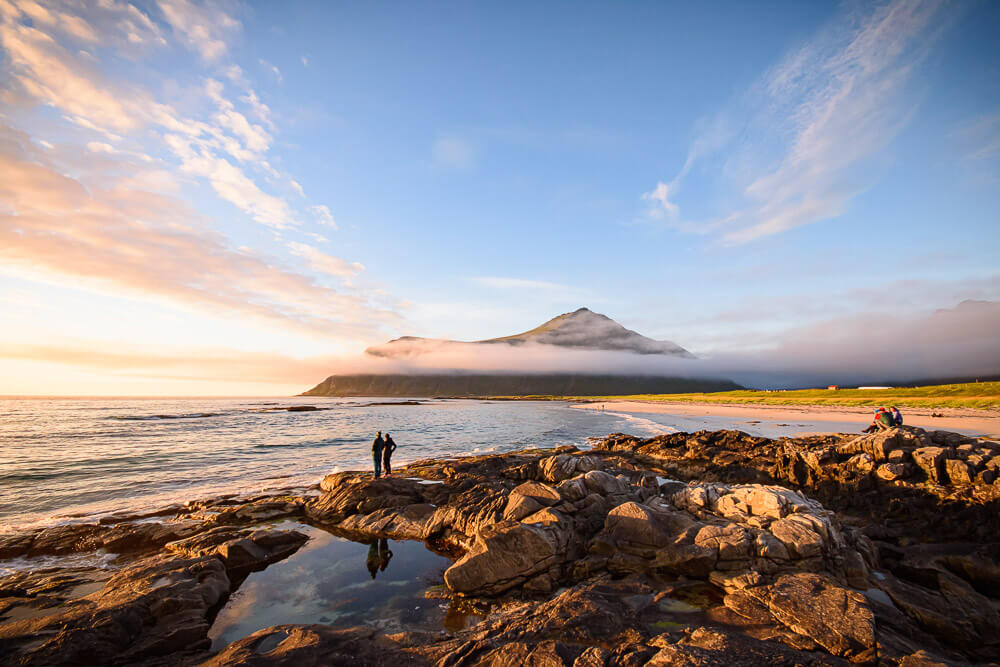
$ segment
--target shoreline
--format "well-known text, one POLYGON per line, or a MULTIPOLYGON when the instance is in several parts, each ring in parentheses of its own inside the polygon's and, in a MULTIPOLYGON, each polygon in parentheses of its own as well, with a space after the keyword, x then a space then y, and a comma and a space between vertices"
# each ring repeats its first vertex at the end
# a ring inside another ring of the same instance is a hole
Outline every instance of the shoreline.
MULTIPOLYGON (((871 422, 872 408, 856 406, 825 406, 671 402, 632 400, 611 401, 579 401, 570 406, 577 409, 601 410, 634 414, 665 414, 689 417, 744 418, 751 420, 784 422, 793 421, 829 422, 834 423, 857 422, 859 432, 871 422)), ((1000 412, 965 408, 901 408, 905 424, 931 430, 959 430, 990 438, 1000 438, 1000 412)))

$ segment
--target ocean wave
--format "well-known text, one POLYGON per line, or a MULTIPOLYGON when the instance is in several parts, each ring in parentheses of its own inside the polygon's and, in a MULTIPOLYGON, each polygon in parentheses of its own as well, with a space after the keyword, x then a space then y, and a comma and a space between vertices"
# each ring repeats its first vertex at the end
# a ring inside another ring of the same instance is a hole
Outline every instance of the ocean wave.
POLYGON ((107 417, 109 419, 129 421, 149 421, 175 419, 194 419, 224 416, 232 413, 217 413, 207 412, 205 413, 160 414, 156 415, 115 415, 107 417))
POLYGON ((631 425, 647 430, 647 435, 657 435, 665 433, 673 433, 678 432, 678 429, 671 426, 665 425, 650 419, 636 416, 628 413, 610 412, 605 412, 604 414, 612 415, 622 418, 631 425))

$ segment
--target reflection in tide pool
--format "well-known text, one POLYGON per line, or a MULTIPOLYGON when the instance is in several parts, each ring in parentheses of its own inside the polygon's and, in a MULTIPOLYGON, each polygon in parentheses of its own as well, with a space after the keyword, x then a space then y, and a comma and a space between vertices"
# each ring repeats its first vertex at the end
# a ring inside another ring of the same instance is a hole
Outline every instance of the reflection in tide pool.
POLYGON ((479 621, 481 617, 458 614, 444 601, 424 598, 426 590, 441 583, 443 571, 451 564, 447 558, 433 553, 422 542, 379 540, 369 545, 348 540, 311 526, 288 522, 277 527, 294 529, 309 535, 310 541, 288 558, 250 575, 219 613, 209 633, 215 650, 259 630, 281 624, 327 624, 343 627, 362 625, 374 626, 388 633, 417 630, 434 631, 442 630, 455 631, 479 621))

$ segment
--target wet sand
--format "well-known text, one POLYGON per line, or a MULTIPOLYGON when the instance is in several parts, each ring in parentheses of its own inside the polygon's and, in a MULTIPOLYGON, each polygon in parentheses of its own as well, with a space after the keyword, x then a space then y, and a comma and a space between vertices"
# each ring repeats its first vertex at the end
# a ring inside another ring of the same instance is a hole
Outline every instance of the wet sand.
MULTIPOLYGON (((730 421, 741 420, 747 424, 765 423, 790 428, 801 426, 793 433, 818 432, 859 432, 871 422, 873 407, 792 406, 737 404, 683 403, 635 401, 608 401, 575 404, 574 408, 638 414, 676 415, 682 423, 699 422, 718 424, 720 420, 730 421)), ((934 409, 916 408, 901 408, 905 424, 931 430, 948 430, 970 435, 1000 438, 1000 411, 993 411, 947 408, 934 409)))

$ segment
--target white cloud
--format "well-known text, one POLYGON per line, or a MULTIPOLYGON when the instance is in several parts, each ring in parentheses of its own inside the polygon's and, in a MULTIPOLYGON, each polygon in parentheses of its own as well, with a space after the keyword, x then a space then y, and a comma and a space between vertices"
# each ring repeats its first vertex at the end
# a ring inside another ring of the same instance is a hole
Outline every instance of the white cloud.
POLYGON ((304 66, 308 67, 309 63, 309 59, 305 56, 301 56, 301 61, 303 65, 304 66))
POLYGON ((724 112, 703 128, 679 174, 668 184, 642 197, 655 202, 661 216, 680 230, 719 234, 729 243, 740 243, 842 215, 854 196, 872 186, 873 178, 867 170, 907 122, 906 85, 943 23, 937 13, 942 3, 896 0, 885 5, 861 5, 857 13, 844 15, 769 71, 731 112, 724 112), (711 172, 728 175, 729 181, 717 184, 722 191, 716 200, 740 202, 735 207, 702 223, 679 219, 676 194, 694 162, 715 157, 711 172), (742 116, 744 128, 738 137, 728 129, 742 116))
MULTIPOLYGON (((363 293, 344 294, 320 284, 302 272, 285 269, 262 257, 235 249, 220 235, 202 230, 203 220, 182 201, 138 189, 126 181, 102 181, 98 187, 84 187, 81 182, 40 161, 28 134, 0 125, 0 237, 0 267, 5 274, 116 293, 124 293, 212 312, 227 312, 318 334, 371 340, 380 325, 397 321, 398 315, 370 303, 371 295, 363 293)), ((356 275, 363 267, 318 252, 312 253, 304 246, 310 261, 339 276, 356 275)))
POLYGON ((225 159, 212 154, 196 141, 176 135, 167 135, 164 140, 181 159, 183 172, 207 178, 218 195, 247 213, 256 221, 277 229, 287 228, 296 225, 292 211, 283 199, 265 193, 240 169, 225 159))
POLYGON ((269 107, 261 101, 253 90, 248 90, 247 95, 240 98, 243 102, 247 103, 256 117, 267 126, 273 130, 275 127, 271 117, 271 111, 269 107))
POLYGON ((306 260, 309 266, 314 270, 318 272, 344 278, 356 275, 364 271, 365 267, 357 262, 349 262, 341 258, 329 255, 312 246, 295 242, 290 242, 286 244, 293 254, 306 260))
POLYGON ((333 216, 329 208, 325 205, 316 205, 311 207, 311 209, 314 213, 318 223, 337 229, 337 225, 333 216))
POLYGON ((289 184, 296 193, 301 197, 305 197, 305 193, 303 187, 298 182, 293 179, 289 179, 289 184))
MULTIPOLYGON (((238 265, 245 253, 226 250, 224 240, 181 230, 186 223, 202 227, 209 223, 178 201, 157 193, 179 193, 182 183, 203 178, 219 197, 274 231, 297 226, 297 212, 282 198, 265 192, 253 174, 266 174, 273 183, 288 183, 303 197, 301 185, 272 167, 268 159, 275 129, 270 110, 250 87, 239 67, 218 62, 225 54, 224 37, 241 27, 221 9, 183 0, 160 0, 159 5, 179 38, 212 64, 220 79, 206 79, 203 91, 215 108, 205 116, 183 114, 159 100, 144 85, 106 76, 97 57, 83 59, 70 44, 87 40, 84 24, 100 33, 100 47, 88 50, 103 57, 105 47, 116 48, 116 55, 141 55, 135 45, 162 43, 162 37, 146 15, 120 0, 102 0, 96 5, 65 5, 43 0, 30 9, 41 18, 31 18, 5 0, 0 0, 0 60, 4 62, 6 97, 29 111, 32 104, 54 107, 70 123, 102 135, 100 139, 56 146, 21 134, 16 142, 25 147, 12 168, 4 170, 0 213, 13 236, 4 235, 21 271, 37 270, 78 280, 93 268, 91 284, 108 284, 184 301, 188 295, 200 304, 225 303, 239 311, 240 290, 248 294, 244 313, 259 312, 270 318, 292 317, 308 328, 338 331, 333 322, 346 322, 344 332, 398 320, 397 316, 369 301, 375 292, 353 289, 349 297, 314 283, 312 278, 275 268, 262 258, 249 274, 229 275, 241 285, 228 289, 223 278, 212 278, 212 255, 238 265), (115 269, 115 257, 131 254, 147 263, 158 262, 173 268, 156 267, 163 289, 141 277, 140 263, 115 269), (173 242, 183 243, 198 270, 186 276, 180 267, 184 257, 169 258, 173 242), (155 160, 138 147, 160 139, 167 150, 155 160), (227 96, 227 87, 238 87, 241 93, 227 96)), ((324 273, 345 278, 363 272, 363 266, 304 246, 297 250, 324 273)), ((328 207, 303 205, 321 224, 337 227, 328 207)), ((0 126, 0 133, 20 131, 0 126)))
POLYGON ((530 279, 487 276, 473 277, 469 280, 484 287, 499 289, 554 290, 568 290, 573 289, 568 286, 550 282, 530 279))
POLYGON ((158 0, 157 4, 165 19, 171 26, 176 37, 186 46, 200 55, 205 61, 212 62, 218 61, 228 50, 228 40, 242 29, 242 24, 219 3, 200 3, 187 0, 158 0))
POLYGON ((281 72, 277 66, 263 59, 259 59, 259 64, 274 75, 279 83, 283 82, 283 77, 281 72))
POLYGON ((670 201, 671 193, 671 185, 659 181, 653 191, 643 194, 641 199, 655 203, 650 210, 652 217, 660 217, 666 214, 673 218, 677 216, 679 212, 677 205, 670 201))
POLYGON ((448 167, 464 169, 472 167, 475 161, 475 155, 472 147, 467 141, 452 137, 446 137, 436 139, 432 146, 432 157, 435 164, 448 167))
POLYGON ((89 142, 87 145, 88 150, 95 153, 103 153, 112 154, 117 153, 117 150, 112 146, 106 143, 98 142, 89 142))
POLYGON ((80 59, 76 58, 47 34, 33 27, 8 22, 0 24, 0 40, 8 57, 7 68, 11 77, 27 94, 45 104, 61 109, 78 124, 117 132, 128 131, 138 126, 139 122, 132 104, 128 100, 135 97, 121 94, 95 70, 80 59))

